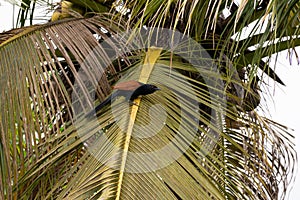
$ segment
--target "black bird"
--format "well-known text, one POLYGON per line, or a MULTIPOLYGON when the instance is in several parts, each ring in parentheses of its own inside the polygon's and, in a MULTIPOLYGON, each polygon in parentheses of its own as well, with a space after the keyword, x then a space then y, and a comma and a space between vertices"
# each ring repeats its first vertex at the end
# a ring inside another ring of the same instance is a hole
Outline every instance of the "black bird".
MULTIPOLYGON (((113 93, 97 106, 96 105, 95 112, 97 113, 104 107, 112 102, 116 97, 120 96, 124 96, 126 100, 132 102, 141 95, 146 95, 151 94, 155 92, 160 89, 156 86, 151 84, 144 84, 137 81, 132 80, 120 83, 116 84, 113 88, 113 89, 117 90, 113 93)), ((87 117, 91 117, 93 115, 93 111, 89 113, 88 113, 87 117)))

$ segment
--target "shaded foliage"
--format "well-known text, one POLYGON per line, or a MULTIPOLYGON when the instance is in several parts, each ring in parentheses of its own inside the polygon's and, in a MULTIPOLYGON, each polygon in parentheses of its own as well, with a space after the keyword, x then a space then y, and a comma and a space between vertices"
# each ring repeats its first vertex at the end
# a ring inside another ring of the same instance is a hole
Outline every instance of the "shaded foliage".
POLYGON ((71 4, 61 4, 50 23, 13 30, 1 34, 0 58, 1 96, 1 159, 0 194, 2 199, 78 199, 111 198, 134 199, 275 199, 284 198, 294 170, 294 165, 297 159, 293 148, 292 137, 287 128, 255 113, 260 101, 260 87, 264 86, 264 77, 257 72, 261 70, 279 84, 284 84, 264 58, 284 49, 293 48, 299 41, 291 36, 298 35, 297 2, 253 1, 240 5, 226 5, 227 1, 129 1, 119 2, 123 9, 117 11, 118 2, 108 1, 84 1, 70 0, 71 4), (144 79, 148 82, 158 85, 163 91, 138 100, 138 108, 128 105, 120 100, 100 111, 97 119, 87 120, 84 116, 112 92, 111 86, 120 81, 144 79), (183 42, 177 53, 160 48, 177 40, 166 34, 151 35, 151 31, 159 34, 162 28, 176 30, 191 38, 203 47, 210 57, 190 57, 195 47, 183 42), (160 168, 151 169, 153 162, 129 156, 128 152, 140 153, 155 152, 167 145, 171 147, 157 160, 165 164, 171 157, 172 161, 160 168), (241 38, 240 32, 251 23, 258 24, 265 19, 266 30, 258 32, 260 26, 255 27, 247 38, 241 38), (130 41, 130 37, 121 38, 126 30, 130 30, 137 40, 130 41), (203 67, 201 72, 190 61, 195 59, 203 67), (153 37, 153 41, 143 40, 145 32, 153 37), (152 63, 156 64, 150 73, 145 73, 152 63), (230 15, 224 16, 223 8, 228 8, 230 15), (218 80, 212 85, 207 84, 207 80, 218 80), (134 137, 140 134, 153 137, 134 137), (133 169, 138 173, 127 173, 133 169), (289 40, 279 40, 287 36, 289 40), (185 57, 179 52, 185 52, 185 57), (161 106, 152 108, 157 104, 161 106))

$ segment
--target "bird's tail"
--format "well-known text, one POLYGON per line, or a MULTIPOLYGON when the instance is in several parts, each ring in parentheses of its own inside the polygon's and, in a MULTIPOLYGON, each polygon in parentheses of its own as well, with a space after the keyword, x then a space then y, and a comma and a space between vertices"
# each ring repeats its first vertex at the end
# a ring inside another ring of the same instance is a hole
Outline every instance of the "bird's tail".
POLYGON ((120 91, 117 91, 115 92, 105 99, 105 100, 95 107, 95 109, 89 112, 86 116, 87 118, 91 118, 92 117, 96 115, 94 114, 98 115, 97 114, 101 109, 110 104, 111 104, 111 102, 116 98, 114 97, 118 96, 118 92, 120 91))

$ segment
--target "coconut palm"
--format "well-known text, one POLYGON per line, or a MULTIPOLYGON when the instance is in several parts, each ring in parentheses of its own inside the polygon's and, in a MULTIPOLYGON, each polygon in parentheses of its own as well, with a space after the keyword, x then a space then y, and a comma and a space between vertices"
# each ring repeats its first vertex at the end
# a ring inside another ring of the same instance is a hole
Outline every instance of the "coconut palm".
POLYGON ((35 1, 24 1, 19 17, 21 27, 1 34, 0 54, 1 108, 1 158, 0 191, 1 199, 202 199, 284 199, 294 175, 294 166, 297 159, 291 134, 288 128, 263 116, 256 109, 267 110, 259 104, 268 88, 268 79, 272 79, 275 84, 285 84, 269 65, 268 59, 274 54, 286 49, 295 52, 294 47, 298 45, 299 26, 298 9, 300 5, 298 1, 242 1, 238 4, 226 1, 171 1, 167 0, 113 1, 70 0, 61 2, 48 23, 23 27, 27 11, 35 5, 35 1), (131 102, 118 98, 96 113, 92 109, 113 92, 112 85, 132 80, 156 85, 161 90, 152 94, 140 97, 131 102))

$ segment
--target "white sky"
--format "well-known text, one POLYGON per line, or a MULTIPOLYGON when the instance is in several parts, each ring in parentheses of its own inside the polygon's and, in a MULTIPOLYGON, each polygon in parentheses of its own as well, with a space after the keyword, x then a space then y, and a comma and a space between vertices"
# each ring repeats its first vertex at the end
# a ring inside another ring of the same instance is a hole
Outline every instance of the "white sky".
POLYGON ((11 29, 13 24, 12 20, 13 12, 13 6, 7 2, 2 0, 0 0, 0 32, 2 32, 4 30, 9 30, 11 29))
MULTIPOLYGON (((292 133, 295 137, 296 148, 298 155, 298 164, 297 169, 299 169, 300 163, 300 107, 300 68, 295 57, 292 61, 292 65, 289 64, 288 55, 287 51, 285 51, 280 53, 275 70, 280 77, 286 85, 286 87, 282 86, 275 88, 273 98, 274 104, 271 102, 268 103, 271 116, 273 120, 294 129, 292 133)), ((296 181, 290 193, 289 200, 300 200, 300 170, 297 174, 296 181)), ((298 47, 296 52, 300 53, 300 48, 298 47)))
MULTIPOLYGON (((300 117, 297 115, 300 115, 300 67, 297 63, 295 57, 292 61, 292 65, 290 65, 287 57, 287 51, 281 53, 276 66, 276 71, 277 73, 286 85, 286 87, 282 86, 278 87, 274 90, 273 97, 274 105, 273 102, 268 102, 268 106, 272 119, 295 130, 292 132, 296 138, 295 140, 297 151, 300 158, 300 117)), ((13 6, 6 1, 0 0, 0 32, 6 30, 10 30, 13 26, 15 22, 13 19, 13 6)), ((300 197, 300 171, 297 175, 296 181, 291 192, 290 193, 289 200, 298 200, 300 197)), ((15 7, 15 17, 18 11, 18 7, 15 7)), ((42 19, 46 12, 44 10, 41 15, 42 19)), ((270 85, 274 85, 273 81, 270 81, 270 85)), ((300 48, 298 48, 298 52, 300 56, 300 48)), ((300 166, 300 159, 299 157, 298 165, 300 166)))
MULTIPOLYGON (((293 128, 300 127, 300 118, 296 115, 300 114, 300 71, 300 67, 298 64, 297 60, 294 56, 292 60, 292 64, 291 66, 288 57, 288 50, 280 52, 275 69, 276 73, 279 75, 282 80, 287 86, 283 86, 277 83, 274 87, 274 81, 270 81, 270 91, 274 98, 274 103, 270 102, 269 107, 273 119, 281 122, 293 128)), ((275 60, 275 55, 271 62, 271 67, 275 60)), ((296 48, 298 54, 300 52, 300 47, 296 48)), ((295 136, 297 135, 295 132, 295 136)))

